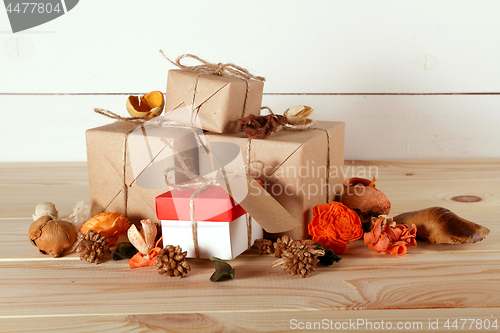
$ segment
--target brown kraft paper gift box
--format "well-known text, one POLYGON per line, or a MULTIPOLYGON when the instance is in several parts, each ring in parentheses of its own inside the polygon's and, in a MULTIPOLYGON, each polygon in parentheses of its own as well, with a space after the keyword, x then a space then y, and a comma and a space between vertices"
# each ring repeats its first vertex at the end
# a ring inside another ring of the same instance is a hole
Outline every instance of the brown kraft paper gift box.
POLYGON ((261 106, 264 82, 252 79, 247 80, 232 76, 208 74, 187 70, 173 69, 168 72, 165 111, 165 115, 174 110, 191 105, 198 116, 201 127, 205 130, 216 133, 234 132, 239 131, 239 124, 238 120, 251 114, 259 115, 261 106))
MULTIPOLYGON (((130 155, 130 146, 131 138, 137 131, 131 132, 140 125, 137 125, 122 121, 118 121, 113 123, 92 129, 86 130, 87 154, 91 208, 92 216, 105 212, 116 212, 128 217, 131 222, 136 223, 143 219, 148 219, 159 222, 156 216, 155 197, 169 190, 164 180, 162 170, 170 166, 175 166, 173 159, 169 161, 165 160, 153 163, 142 174, 146 177, 134 176, 130 155), (141 185, 149 181, 155 181, 154 187, 141 185)), ((188 157, 188 164, 195 169, 194 165, 198 163, 197 150, 184 153, 184 157, 188 157)), ((153 143, 151 137, 149 142, 153 143)))
MULTIPOLYGON (((205 137, 210 147, 219 142, 231 142, 237 144, 240 148, 247 164, 249 152, 250 162, 262 162, 263 166, 260 171, 256 167, 259 163, 253 163, 251 167, 257 179, 262 181, 266 189, 294 218, 300 222, 301 226, 284 233, 276 234, 268 234, 269 238, 276 238, 284 234, 296 239, 308 238, 307 224, 312 220, 312 207, 329 201, 333 201, 342 193, 343 183, 343 176, 342 169, 344 162, 344 122, 318 121, 316 128, 302 131, 291 131, 283 130, 273 134, 266 139, 249 139, 244 132, 224 134, 205 133, 205 137), (329 163, 329 179, 326 172, 329 163)), ((200 165, 200 174, 211 172, 210 168, 205 162, 200 165)), ((207 160, 201 154, 200 161, 207 160)))

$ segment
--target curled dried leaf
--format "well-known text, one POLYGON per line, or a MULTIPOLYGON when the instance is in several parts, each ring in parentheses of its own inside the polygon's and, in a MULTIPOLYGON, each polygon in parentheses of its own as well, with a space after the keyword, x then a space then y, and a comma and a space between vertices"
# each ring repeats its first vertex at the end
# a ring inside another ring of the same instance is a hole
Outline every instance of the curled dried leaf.
POLYGON ((214 262, 215 262, 215 271, 210 278, 210 281, 215 282, 221 281, 225 279, 233 279, 235 274, 235 269, 231 267, 228 263, 220 259, 215 257, 211 257, 210 260, 214 262))
POLYGON ((254 139, 266 139, 270 135, 275 132, 276 132, 279 126, 286 123, 286 119, 284 116, 276 115, 272 114, 264 116, 256 116, 252 114, 246 117, 239 120, 241 129, 246 133, 249 138, 254 139))
POLYGON ((131 259, 138 252, 136 248, 129 242, 122 242, 116 247, 112 253, 112 260, 114 260, 131 259))

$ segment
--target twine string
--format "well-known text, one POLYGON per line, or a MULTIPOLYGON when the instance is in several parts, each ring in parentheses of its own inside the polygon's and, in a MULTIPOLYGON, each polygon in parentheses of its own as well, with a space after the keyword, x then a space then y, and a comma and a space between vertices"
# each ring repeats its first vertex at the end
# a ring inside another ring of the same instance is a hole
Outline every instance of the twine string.
MULTIPOLYGON (((307 124, 300 125, 288 124, 290 123, 281 124, 277 129, 277 131, 285 130, 296 131, 302 131, 311 129, 315 128, 317 124, 316 121, 313 121, 307 124)), ((261 111, 263 110, 267 110, 271 113, 269 114, 275 115, 271 108, 267 107, 268 106, 263 106, 262 108, 261 106, 261 111)))
POLYGON ((232 63, 220 63, 214 64, 202 59, 196 55, 188 54, 184 54, 180 56, 174 61, 170 59, 160 50, 161 55, 172 64, 183 70, 198 72, 198 75, 195 84, 195 88, 193 96, 191 115, 192 121, 194 116, 199 110, 195 113, 194 106, 194 101, 196 93, 196 88, 198 80, 201 74, 212 74, 222 76, 230 76, 242 79, 245 82, 246 90, 242 108, 241 118, 245 117, 250 87, 248 81, 252 79, 264 82, 266 78, 252 74, 246 69, 232 63), (190 66, 182 64, 181 61, 186 58, 190 58, 195 60, 202 64, 190 66))
POLYGON ((180 56, 174 61, 170 60, 160 49, 159 53, 160 52, 164 58, 174 65, 183 70, 187 70, 192 71, 201 72, 205 74, 213 74, 221 76, 232 76, 247 80, 252 79, 260 81, 265 81, 265 77, 257 76, 252 74, 246 69, 237 65, 230 63, 225 64, 221 63, 214 64, 202 59, 196 55, 188 54, 184 54, 180 56), (201 63, 200 65, 196 65, 190 66, 182 64, 181 61, 186 58, 190 58, 195 60, 201 63))
MULTIPOLYGON (((326 186, 327 190, 326 197, 326 202, 329 203, 330 201, 330 170, 331 148, 331 141, 330 134, 327 129, 316 128, 317 124, 316 121, 312 121, 311 123, 302 125, 284 124, 280 125, 277 129, 277 131, 284 130, 296 131, 300 131, 311 130, 311 129, 323 131, 326 133, 328 150, 327 151, 326 168, 327 172, 326 177, 326 186)), ((273 115, 275 115, 271 108, 266 106, 262 106, 260 110, 267 110, 273 115)), ((250 155, 250 145, 251 139, 249 139, 248 144, 247 153, 247 157, 249 161, 250 155)))
MULTIPOLYGON (((164 145, 172 150, 174 158, 180 167, 173 167, 167 168, 164 172, 165 181, 168 187, 180 190, 196 190, 190 197, 190 216, 192 229, 193 243, 195 251, 195 257, 199 258, 199 249, 197 227, 197 222, 195 219, 195 209, 194 200, 199 194, 213 186, 221 186, 217 181, 197 175, 191 172, 184 159, 166 138, 160 138, 164 145), (171 184, 168 180, 168 174, 171 172, 178 172, 183 174, 192 181, 188 183, 176 184, 171 184)), ((208 154, 210 151, 208 147, 199 134, 199 130, 192 126, 180 124, 174 121, 166 120, 162 117, 149 118, 127 117, 120 116, 108 110, 95 107, 94 111, 109 118, 129 123, 142 125, 148 120, 156 126, 168 128, 174 128, 187 129, 192 131, 199 147, 204 149, 208 154)), ((123 191, 125 194, 125 216, 127 212, 128 190, 126 179, 127 140, 130 134, 134 129, 126 133, 123 143, 123 191)), ((234 171, 225 175, 225 179, 235 176, 245 169, 247 175, 251 164, 258 163, 263 167, 263 161, 255 161, 250 163, 246 163, 241 167, 234 171)), ((247 236, 249 247, 251 247, 252 227, 249 218, 249 214, 247 214, 247 236)), ((144 168, 146 169, 153 161, 153 160, 144 168)))

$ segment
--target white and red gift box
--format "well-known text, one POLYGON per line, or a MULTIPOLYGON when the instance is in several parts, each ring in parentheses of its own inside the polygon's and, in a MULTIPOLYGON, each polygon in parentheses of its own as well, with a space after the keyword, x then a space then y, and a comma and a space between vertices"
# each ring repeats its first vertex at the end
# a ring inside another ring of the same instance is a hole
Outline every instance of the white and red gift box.
MULTIPOLYGON (((197 195, 194 199, 194 217, 197 227, 197 239, 199 251, 199 258, 206 258, 215 257, 225 260, 231 260, 246 250, 258 239, 263 238, 263 229, 254 219, 250 217, 242 207, 220 186, 213 186, 197 195)), ((179 245, 183 251, 187 251, 187 257, 196 258, 194 247, 194 238, 191 218, 190 197, 197 190, 179 190, 175 189, 156 197, 156 215, 161 222, 163 245, 179 245)))

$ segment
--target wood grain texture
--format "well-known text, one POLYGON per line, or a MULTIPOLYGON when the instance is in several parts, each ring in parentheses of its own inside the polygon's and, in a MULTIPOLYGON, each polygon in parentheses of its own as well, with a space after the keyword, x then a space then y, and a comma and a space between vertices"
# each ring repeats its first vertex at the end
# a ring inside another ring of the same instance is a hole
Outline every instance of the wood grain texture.
MULTIPOLYGON (((294 328, 298 330, 299 323, 321 323, 323 326, 326 320, 328 326, 324 326, 323 331, 335 331, 335 324, 346 326, 352 322, 360 324, 349 330, 355 332, 374 332, 374 324, 384 322, 384 327, 391 325, 392 329, 377 329, 376 332, 394 332, 398 326, 403 327, 407 324, 407 332, 429 332, 429 323, 438 323, 438 329, 431 332, 451 332, 443 326, 449 318, 452 322, 457 319, 462 326, 460 319, 472 318, 493 321, 498 318, 498 310, 493 308, 468 308, 466 317, 453 309, 371 310, 342 311, 316 310, 309 311, 265 312, 256 313, 251 311, 245 312, 217 313, 179 313, 171 314, 167 313, 123 315, 103 315, 44 317, 0 318, 0 324, 3 332, 20 332, 22 327, 26 330, 35 330, 39 332, 184 332, 257 332, 289 332, 294 328)), ((470 325, 470 320, 466 327, 470 325)))
MULTIPOLYGON (((480 243, 451 246, 420 243, 401 258, 372 252, 359 241, 351 243, 340 262, 328 267, 319 267, 307 280, 293 277, 277 268, 270 267, 275 258, 271 256, 259 256, 253 248, 230 262, 236 270, 236 279, 219 283, 210 283, 209 278, 213 271, 213 263, 206 260, 191 260, 192 271, 182 280, 158 275, 153 267, 131 270, 125 261, 109 261, 96 265, 80 261, 76 254, 57 259, 42 255, 28 242, 27 229, 32 221, 30 217, 37 203, 50 198, 68 214, 75 200, 88 194, 85 163, 0 164, 0 228, 0 331, 14 332, 36 328, 40 331, 89 331, 136 332, 165 330, 175 332, 183 330, 214 332, 230 331, 241 332, 268 331, 284 332, 291 330, 291 319, 303 322, 363 320, 392 322, 421 322, 424 326, 437 319, 440 323, 440 332, 446 319, 496 319, 500 305, 500 224, 497 217, 500 205, 498 194, 500 160, 435 160, 431 161, 345 161, 344 172, 360 173, 370 170, 377 176, 377 187, 387 195, 393 204, 393 213, 439 205, 447 207, 464 217, 490 228, 491 234, 480 243), (478 202, 468 203, 451 201, 450 196, 472 194, 484 199, 478 202), (8 201, 18 197, 19 205, 8 201), (53 193, 59 190, 63 195, 53 193)), ((371 331, 360 325, 355 332, 371 331)))

